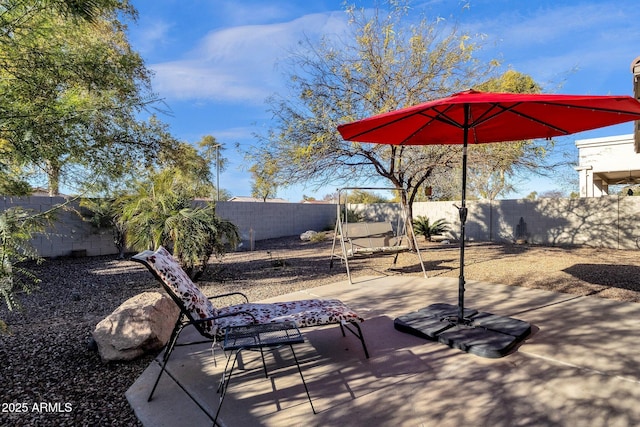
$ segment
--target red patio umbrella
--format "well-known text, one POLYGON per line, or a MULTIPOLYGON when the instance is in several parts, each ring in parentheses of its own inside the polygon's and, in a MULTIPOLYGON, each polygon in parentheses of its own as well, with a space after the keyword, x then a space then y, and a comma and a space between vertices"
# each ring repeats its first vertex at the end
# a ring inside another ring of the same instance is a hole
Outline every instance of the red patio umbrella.
POLYGON ((399 145, 463 144, 462 205, 459 209, 461 223, 460 242, 460 262, 458 322, 464 322, 464 258, 466 207, 467 144, 475 144, 555 137, 640 119, 640 102, 629 96, 488 93, 469 90, 436 100, 367 118, 337 127, 344 140, 399 145))

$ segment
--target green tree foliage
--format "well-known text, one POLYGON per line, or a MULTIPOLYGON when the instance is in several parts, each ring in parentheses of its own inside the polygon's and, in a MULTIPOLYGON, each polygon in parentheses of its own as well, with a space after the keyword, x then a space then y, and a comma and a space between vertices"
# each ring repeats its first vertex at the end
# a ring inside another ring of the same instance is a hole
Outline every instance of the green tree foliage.
POLYGON ((357 189, 350 192, 347 197, 347 203, 360 204, 387 203, 390 201, 382 196, 370 191, 357 189))
MULTIPOLYGON (((35 0, 28 2, 17 0, 3 0, 0 5, 0 50, 2 59, 0 63, 0 157, 0 194, 25 195, 31 191, 23 165, 35 157, 34 152, 35 148, 26 141, 32 137, 35 129, 28 120, 38 115, 54 115, 56 108, 50 104, 51 110, 38 111, 38 102, 49 94, 40 91, 55 85, 56 74, 64 70, 47 70, 41 66, 51 65, 50 59, 46 54, 46 37, 51 35, 50 28, 34 25, 33 17, 42 14, 55 15, 62 19, 94 21, 101 8, 113 0, 61 0, 55 1, 35 0), (39 42, 34 41, 40 36, 39 42)), ((21 290, 28 293, 39 280, 32 272, 22 266, 21 262, 29 260, 43 261, 29 243, 34 233, 43 231, 53 212, 36 214, 22 208, 10 208, 0 213, 0 295, 10 311, 17 306, 16 291, 21 290)))
POLYGON ((446 220, 442 218, 435 221, 431 222, 429 218, 424 216, 417 216, 413 221, 413 226, 414 232, 418 235, 423 235, 426 241, 432 241, 432 236, 444 233, 450 231, 450 224, 446 220))
MULTIPOLYGON (((110 229, 113 233, 114 241, 122 259, 126 247, 127 239, 149 239, 143 243, 136 243, 135 249, 156 248, 162 240, 167 247, 166 239, 154 239, 151 234, 145 237, 144 233, 152 233, 151 229, 157 223, 147 224, 151 227, 139 232, 130 229, 130 222, 124 219, 128 210, 136 209, 136 221, 142 220, 145 209, 151 209, 147 213, 151 219, 155 214, 166 219, 177 206, 190 207, 194 198, 211 199, 216 190, 211 181, 210 163, 206 152, 207 144, 199 144, 206 149, 202 153, 189 143, 177 143, 175 150, 160 152, 155 162, 136 177, 131 176, 131 185, 115 190, 104 191, 110 197, 101 197, 85 198, 81 201, 79 215, 90 223, 97 229, 110 229)), ((186 221, 199 221, 201 218, 193 213, 184 211, 186 221)), ((214 137, 204 137, 203 141, 215 141, 214 137)), ((175 228, 184 228, 185 224, 177 224, 175 228)), ((227 192, 221 191, 222 196, 227 197, 227 192)), ((200 209, 196 209, 196 213, 200 215, 200 209)), ((159 222, 163 221, 149 220, 159 222)))
POLYGON ((34 174, 46 176, 51 195, 57 194, 62 183, 74 187, 99 178, 113 179, 146 163, 174 141, 166 136, 162 125, 155 119, 144 121, 139 118, 145 109, 157 101, 150 88, 150 76, 141 57, 131 49, 127 39, 125 20, 135 20, 136 13, 127 0, 32 0, 3 0, 0 6, 0 48, 2 55, 0 69, 0 165, 8 158, 16 165, 34 174))
POLYGON ((32 194, 31 184, 28 181, 28 175, 22 169, 20 162, 13 157, 12 147, 4 140, 0 133, 0 195, 7 195, 23 196, 32 194))
POLYGON ((215 190, 211 180, 211 172, 208 160, 192 145, 184 142, 181 142, 176 145, 175 149, 166 151, 160 154, 157 167, 147 169, 147 175, 153 180, 155 176, 165 174, 168 169, 175 175, 173 178, 184 186, 184 192, 194 198, 210 198, 215 190))
MULTIPOLYGON (((554 141, 538 139, 476 145, 470 145, 469 150, 467 189, 469 199, 475 199, 479 198, 493 200, 517 190, 514 181, 523 173, 533 173, 544 175, 554 172, 560 166, 568 162, 548 163, 548 154, 554 146, 554 141)), ((488 92, 527 93, 540 93, 543 88, 530 77, 514 70, 509 70, 501 75, 476 86, 475 89, 488 92)), ((444 170, 439 168, 425 184, 433 187, 434 199, 443 200, 454 200, 459 199, 461 191, 461 170, 458 166, 444 170)))
POLYGON ((342 220, 349 223, 362 222, 366 222, 368 218, 367 217, 364 212, 351 209, 347 209, 346 212, 342 213, 341 216, 346 216, 342 220))
POLYGON ((278 176, 278 168, 277 161, 267 152, 261 163, 257 163, 251 166, 250 170, 252 177, 251 193, 253 197, 260 198, 265 201, 269 198, 276 196, 278 187, 277 174, 278 176))
POLYGON ((197 279, 206 269, 210 255, 221 256, 226 252, 225 244, 235 247, 239 240, 238 229, 233 223, 215 216, 215 204, 207 203, 202 206, 194 206, 193 199, 197 186, 190 182, 184 175, 172 169, 166 169, 151 176, 148 181, 138 182, 133 192, 116 200, 123 209, 117 221, 126 228, 126 240, 129 247, 136 250, 154 249, 161 245, 167 247, 179 261, 192 278, 197 279))
POLYGON ((401 201, 410 209, 420 188, 437 170, 453 167, 461 162, 459 152, 443 146, 393 146, 344 142, 336 131, 337 125, 448 95, 474 86, 477 82, 487 80, 497 63, 480 63, 474 56, 480 46, 478 39, 438 19, 431 21, 425 18, 417 22, 409 21, 408 2, 384 2, 389 11, 377 7, 374 11, 348 8, 352 34, 338 39, 326 39, 317 45, 307 41, 306 49, 294 57, 290 70, 292 96, 273 97, 270 101, 276 124, 265 138, 260 148, 253 153, 257 162, 267 155, 278 161, 278 181, 289 184, 301 182, 362 184, 383 179, 395 188, 407 190, 408 199, 401 201))
POLYGON ((6 172, 0 170, 0 194, 3 195, 26 196, 31 194, 32 190, 31 186, 27 181, 16 178, 16 176, 6 172))

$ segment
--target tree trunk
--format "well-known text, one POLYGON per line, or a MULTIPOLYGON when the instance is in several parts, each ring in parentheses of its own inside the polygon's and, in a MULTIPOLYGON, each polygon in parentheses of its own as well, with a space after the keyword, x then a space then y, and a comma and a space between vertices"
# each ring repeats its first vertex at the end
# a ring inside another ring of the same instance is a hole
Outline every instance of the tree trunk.
POLYGON ((59 162, 56 160, 46 160, 46 171, 48 179, 48 184, 49 196, 53 197, 59 194, 60 174, 61 168, 59 162))
POLYGON ((407 196, 407 192, 401 189, 401 202, 406 212, 406 232, 409 241, 409 245, 412 250, 416 250, 416 240, 414 236, 413 223, 413 205, 411 201, 413 199, 407 196))

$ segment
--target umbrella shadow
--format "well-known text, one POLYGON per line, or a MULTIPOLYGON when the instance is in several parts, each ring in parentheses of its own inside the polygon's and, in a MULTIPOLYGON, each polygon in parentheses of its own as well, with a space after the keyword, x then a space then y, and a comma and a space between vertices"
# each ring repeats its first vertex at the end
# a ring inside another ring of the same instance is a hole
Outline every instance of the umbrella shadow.
POLYGON ((636 291, 640 289, 640 266, 630 265, 594 264, 575 264, 563 270, 563 271, 571 275, 580 280, 596 285, 636 291))

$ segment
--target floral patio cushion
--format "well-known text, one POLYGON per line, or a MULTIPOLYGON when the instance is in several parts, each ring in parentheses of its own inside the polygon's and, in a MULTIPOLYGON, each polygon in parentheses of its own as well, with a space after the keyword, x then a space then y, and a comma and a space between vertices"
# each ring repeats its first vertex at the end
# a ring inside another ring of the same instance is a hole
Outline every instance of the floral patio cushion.
MULTIPOLYGON (((342 321, 349 322, 363 321, 365 320, 339 300, 335 299, 311 299, 285 302, 267 303, 245 303, 218 309, 218 315, 224 315, 241 312, 248 312, 255 316, 257 323, 268 323, 292 321, 300 328, 338 323, 342 321)), ((253 322, 251 316, 244 314, 217 319, 219 331, 223 331, 227 326, 245 325, 253 322)))
MULTIPOLYGON (((195 320, 217 317, 217 311, 210 301, 191 280, 171 254, 164 247, 159 247, 156 252, 146 251, 133 257, 141 261, 154 271, 169 289, 173 293, 182 301, 185 309, 191 316, 195 320)), ((215 335, 217 331, 217 325, 212 321, 198 323, 198 327, 207 334, 215 335)))

